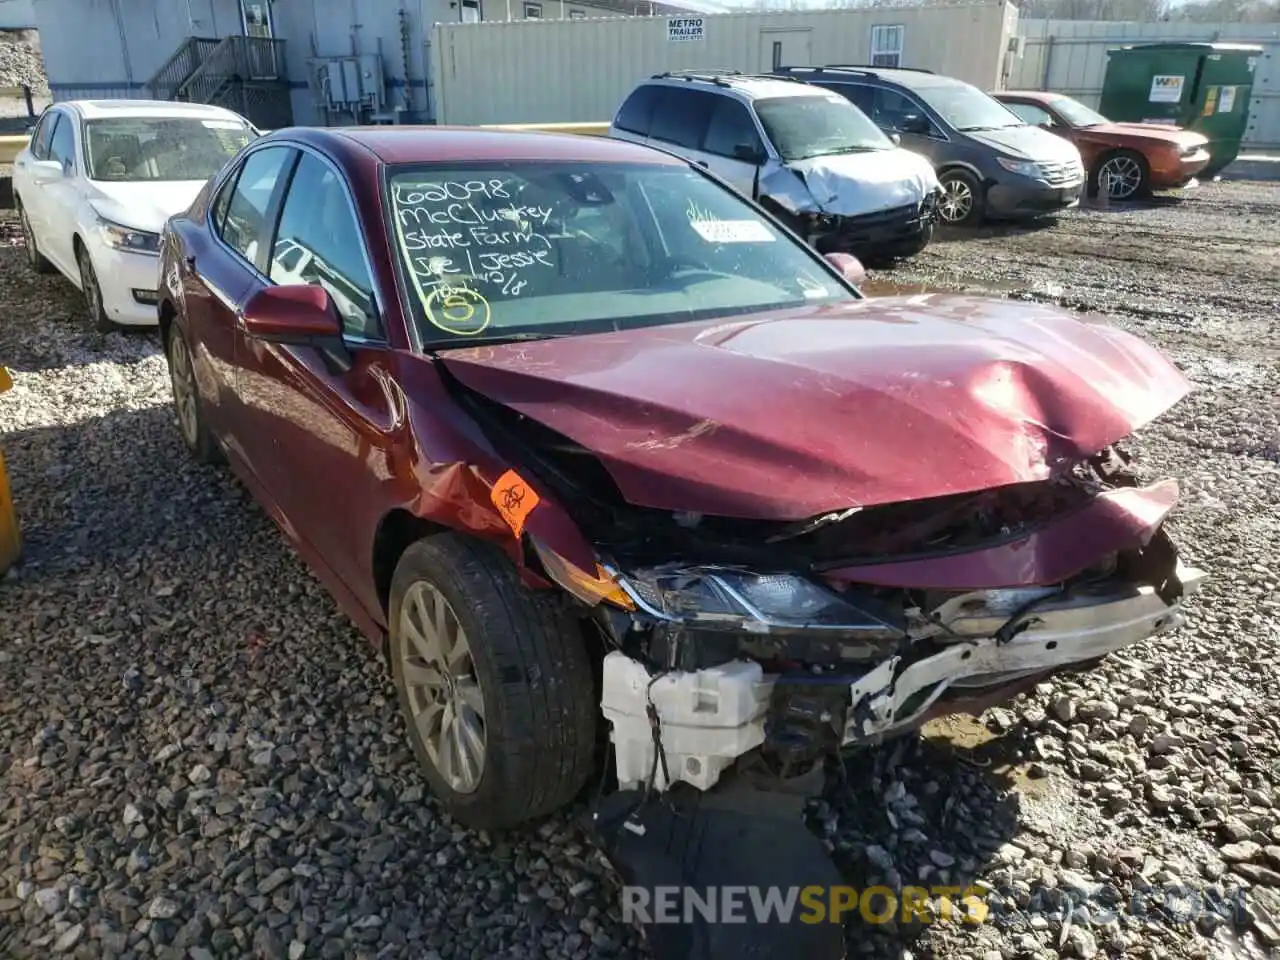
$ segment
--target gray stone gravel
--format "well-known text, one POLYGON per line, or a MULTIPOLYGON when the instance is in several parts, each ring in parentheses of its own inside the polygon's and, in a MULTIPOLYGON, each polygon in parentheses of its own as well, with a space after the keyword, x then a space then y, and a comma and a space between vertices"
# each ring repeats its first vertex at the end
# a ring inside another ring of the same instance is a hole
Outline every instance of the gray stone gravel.
MULTIPOLYGON (((0 957, 566 958, 646 955, 635 934, 620 922, 610 877, 571 818, 579 809, 518 834, 486 837, 454 826, 429 799, 402 740, 391 689, 376 657, 226 471, 191 465, 176 439, 162 357, 152 333, 92 334, 67 283, 27 272, 12 218, 0 220, 0 361, 16 371, 16 389, 0 397, 0 434, 23 518, 28 560, 0 586, 0 957)), ((1167 349, 1199 389, 1136 444, 1149 472, 1178 475, 1186 489, 1173 531, 1188 558, 1214 574, 1183 632, 1112 659, 1102 670, 1049 684, 974 723, 952 722, 850 761, 848 781, 812 811, 851 883, 986 884, 1003 896, 998 923, 856 926, 854 954, 999 960, 1049 956, 1183 958, 1259 955, 1280 943, 1280 507, 1280 188, 1215 183, 1178 206, 1068 214, 1046 229, 945 240, 878 282, 974 288, 1100 310, 1167 349), (1181 922, 1174 902, 1138 915, 1106 908, 1177 882, 1196 890, 1250 888, 1237 915, 1181 922)))

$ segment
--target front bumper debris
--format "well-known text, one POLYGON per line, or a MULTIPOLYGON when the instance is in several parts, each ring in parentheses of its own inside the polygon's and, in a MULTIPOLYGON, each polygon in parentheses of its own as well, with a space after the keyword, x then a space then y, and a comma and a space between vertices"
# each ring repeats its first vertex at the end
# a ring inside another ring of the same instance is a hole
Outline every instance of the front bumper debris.
MULTIPOLYGON (((1068 588, 1020 588, 973 591, 952 596, 913 624, 894 652, 875 656, 858 628, 845 628, 855 660, 832 658, 822 665, 793 659, 806 631, 797 628, 767 635, 776 656, 763 656, 761 634, 769 628, 759 623, 739 628, 738 641, 753 653, 695 669, 653 668, 620 650, 607 654, 603 667, 602 713, 610 721, 620 788, 665 790, 679 781, 709 791, 738 758, 760 749, 784 766, 810 762, 843 747, 867 745, 920 726, 954 699, 963 700, 977 692, 1014 686, 1020 681, 1086 665, 1120 649, 1175 629, 1182 623, 1181 599, 1197 591, 1206 574, 1178 563, 1172 590, 1111 580, 1068 588)), ((809 632, 824 635, 819 651, 839 653, 838 628, 819 627, 809 632)), ((681 625, 667 622, 678 633, 667 649, 679 647, 681 625)), ((885 624, 867 623, 872 632, 891 629, 885 624)))
POLYGON ((930 193, 922 201, 903 205, 874 213, 852 216, 825 214, 812 214, 809 240, 821 252, 848 252, 856 254, 908 246, 917 241, 932 224, 936 215, 937 193, 930 193))

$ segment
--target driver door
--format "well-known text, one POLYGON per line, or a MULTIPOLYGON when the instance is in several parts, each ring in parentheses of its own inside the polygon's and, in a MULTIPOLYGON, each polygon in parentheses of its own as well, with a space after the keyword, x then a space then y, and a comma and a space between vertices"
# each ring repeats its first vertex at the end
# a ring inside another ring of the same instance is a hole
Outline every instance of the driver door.
POLYGON ((360 539, 378 526, 375 513, 386 500, 382 485, 392 448, 393 417, 388 389, 391 353, 386 341, 363 234, 345 178, 336 167, 317 154, 304 150, 286 187, 276 228, 265 235, 276 238, 262 264, 268 278, 257 286, 315 284, 327 290, 343 324, 343 340, 355 363, 349 371, 334 369, 315 346, 266 342, 239 329, 235 348, 241 430, 264 483, 271 489, 289 535, 303 545, 349 587, 366 581, 371 546, 360 539))
POLYGON ((923 155, 936 165, 941 159, 941 146, 946 142, 943 133, 933 122, 927 110, 915 100, 899 92, 883 88, 876 88, 871 118, 882 130, 899 136, 903 147, 923 155))
POLYGON ((726 96, 721 96, 712 111, 703 141, 702 152, 705 166, 726 180, 746 197, 755 198, 759 167, 764 159, 764 143, 753 115, 746 104, 726 96))

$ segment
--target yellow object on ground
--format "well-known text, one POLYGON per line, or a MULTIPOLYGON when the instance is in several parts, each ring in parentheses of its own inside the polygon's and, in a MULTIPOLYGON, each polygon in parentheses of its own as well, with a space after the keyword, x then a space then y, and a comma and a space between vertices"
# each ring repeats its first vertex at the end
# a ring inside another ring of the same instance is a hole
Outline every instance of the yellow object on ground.
MULTIPOLYGON (((12 501, 11 490, 3 454, 0 451, 0 574, 5 573, 16 562, 21 551, 21 539, 17 515, 12 501)), ((12 388, 12 381, 7 370, 0 366, 0 394, 12 388)))

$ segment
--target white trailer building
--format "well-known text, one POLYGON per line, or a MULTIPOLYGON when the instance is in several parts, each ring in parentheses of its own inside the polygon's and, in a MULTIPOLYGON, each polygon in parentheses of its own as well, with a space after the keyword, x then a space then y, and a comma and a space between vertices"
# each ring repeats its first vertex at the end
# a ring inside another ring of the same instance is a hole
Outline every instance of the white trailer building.
POLYGON ((532 22, 440 23, 434 29, 433 86, 436 122, 452 124, 607 121, 638 80, 668 70, 711 68, 758 72, 784 65, 863 64, 925 68, 962 79, 986 89, 1000 86, 1016 54, 1017 8, 1006 0, 964 0, 938 3, 891 3, 854 9, 607 18, 532 22))

